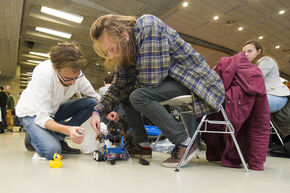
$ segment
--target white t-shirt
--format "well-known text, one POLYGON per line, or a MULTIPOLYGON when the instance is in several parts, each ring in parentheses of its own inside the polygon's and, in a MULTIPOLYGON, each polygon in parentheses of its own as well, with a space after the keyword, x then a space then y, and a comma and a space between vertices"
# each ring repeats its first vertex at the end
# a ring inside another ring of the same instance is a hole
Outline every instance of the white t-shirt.
POLYGON ((111 84, 108 84, 104 86, 99 89, 99 94, 102 98, 103 95, 105 95, 111 84))
POLYGON ((99 100, 100 96, 96 93, 92 86, 85 76, 83 76, 75 81, 75 84, 67 87, 63 86, 53 68, 52 64, 50 60, 46 60, 35 67, 32 77, 31 82, 30 80, 27 87, 22 93, 18 102, 16 106, 16 115, 19 117, 32 116, 30 117, 36 116, 35 123, 41 127, 45 129, 45 123, 53 117, 61 105, 73 96, 78 91, 83 94, 87 96, 94 97, 99 100))

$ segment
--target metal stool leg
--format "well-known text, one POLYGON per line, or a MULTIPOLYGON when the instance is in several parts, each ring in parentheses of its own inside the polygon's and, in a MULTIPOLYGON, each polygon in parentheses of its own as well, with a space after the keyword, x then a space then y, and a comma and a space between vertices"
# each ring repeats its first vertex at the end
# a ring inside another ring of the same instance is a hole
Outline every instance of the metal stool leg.
MULTIPOLYGON (((231 136, 233 140, 238 153, 243 165, 246 172, 248 172, 248 168, 244 158, 241 151, 234 134, 234 129, 227 116, 222 106, 220 110, 223 116, 225 121, 211 121, 212 123, 217 124, 222 124, 226 126, 229 130, 229 132, 217 132, 215 133, 220 133, 231 134, 231 136)), ((180 168, 188 153, 195 140, 197 136, 198 132, 203 132, 214 133, 216 132, 206 131, 201 131, 201 128, 207 116, 205 114, 202 119, 191 140, 182 158, 178 164, 175 171, 179 171, 180 168)))
POLYGON ((152 147, 152 150, 157 144, 157 143, 160 139, 162 135, 161 131, 157 138, 152 147))
POLYGON ((248 168, 243 156, 237 141, 235 136, 234 133, 234 129, 232 125, 228 119, 228 118, 223 107, 221 107, 221 111, 225 120, 228 124, 230 131, 231 136, 233 140, 238 153, 243 165, 246 172, 248 172, 248 168))
MULTIPOLYGON (((234 133, 231 133, 231 136, 233 140, 238 153, 241 160, 244 168, 247 173, 248 171, 248 167, 245 161, 239 146, 235 137, 234 133)), ((233 129, 231 124, 229 125, 231 125, 230 128, 233 129)))
POLYGON ((187 155, 195 140, 203 124, 205 119, 206 119, 207 115, 203 116, 203 117, 196 130, 188 146, 187 147, 187 148, 183 156, 177 166, 175 170, 175 171, 179 171, 180 168, 187 155))
POLYGON ((284 143, 280 136, 280 135, 275 127, 270 120, 270 125, 272 129, 273 129, 275 133, 278 137, 282 145, 283 147, 284 145, 284 143))

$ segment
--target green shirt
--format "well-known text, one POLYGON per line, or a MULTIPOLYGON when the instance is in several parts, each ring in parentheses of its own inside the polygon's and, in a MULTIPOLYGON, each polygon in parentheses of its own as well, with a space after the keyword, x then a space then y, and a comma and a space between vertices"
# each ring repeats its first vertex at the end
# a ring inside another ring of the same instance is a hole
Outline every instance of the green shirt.
POLYGON ((8 96, 7 103, 7 107, 8 105, 7 109, 14 109, 15 104, 14 100, 12 96, 8 96))

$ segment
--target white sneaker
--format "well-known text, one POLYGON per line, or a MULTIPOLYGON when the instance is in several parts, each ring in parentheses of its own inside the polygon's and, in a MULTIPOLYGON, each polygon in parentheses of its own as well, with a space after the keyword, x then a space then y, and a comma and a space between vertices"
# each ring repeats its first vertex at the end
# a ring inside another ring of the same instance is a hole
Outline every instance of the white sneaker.
POLYGON ((49 160, 47 158, 43 157, 37 153, 35 153, 32 158, 32 160, 44 160, 42 161, 49 160))

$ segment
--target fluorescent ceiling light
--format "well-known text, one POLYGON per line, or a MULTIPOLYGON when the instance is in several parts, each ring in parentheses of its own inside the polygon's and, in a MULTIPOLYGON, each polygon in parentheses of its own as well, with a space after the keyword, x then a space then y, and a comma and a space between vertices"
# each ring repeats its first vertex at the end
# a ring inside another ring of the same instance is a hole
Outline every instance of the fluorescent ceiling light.
POLYGON ((243 30, 243 27, 239 27, 238 30, 241 31, 243 30))
POLYGON ((35 30, 38 31, 54 35, 69 39, 70 39, 72 34, 58 31, 46 28, 40 27, 36 27, 35 30))
POLYGON ((83 21, 84 17, 79 15, 66 12, 61 11, 54 9, 43 6, 42 6, 40 11, 44 13, 48 14, 61 18, 71 21, 78 23, 81 23, 83 21))
POLYGON ((214 20, 218 20, 219 18, 219 16, 214 16, 213 18, 214 20))
POLYGON ((280 45, 276 45, 275 48, 278 49, 280 48, 280 45))
POLYGON ((39 64, 40 63, 44 61, 29 60, 26 60, 29 62, 35 63, 39 64))
POLYGON ((263 39, 263 36, 259 36, 258 40, 259 38, 260 40, 263 39))
POLYGON ((40 56, 47 57, 48 59, 49 55, 50 54, 36 52, 29 52, 29 54, 40 56))
POLYGON ((282 10, 280 11, 279 12, 280 15, 285 13, 285 10, 282 10))
POLYGON ((183 2, 183 7, 187 7, 188 6, 188 2, 183 2))

